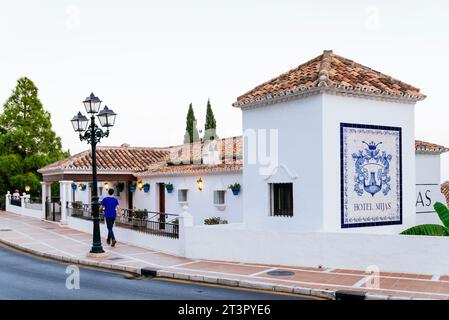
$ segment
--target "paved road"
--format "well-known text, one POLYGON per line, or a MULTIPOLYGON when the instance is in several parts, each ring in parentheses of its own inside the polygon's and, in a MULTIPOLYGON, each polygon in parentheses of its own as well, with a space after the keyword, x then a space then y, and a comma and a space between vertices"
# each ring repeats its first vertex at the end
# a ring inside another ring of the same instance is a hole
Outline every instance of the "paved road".
MULTIPOLYGON (((92 269, 80 268, 79 289, 66 289, 66 278, 71 275, 66 273, 67 264, 40 259, 14 251, 0 246, 0 299, 43 299, 47 300, 62 299, 66 300, 73 299, 156 299, 172 300, 191 299, 197 300, 208 299, 238 300, 243 299, 305 299, 300 297, 239 290, 228 288, 198 285, 194 284, 160 280, 155 278, 131 279, 123 274, 106 272, 92 269)), ((69 284, 74 285, 75 281, 69 281, 69 284)))

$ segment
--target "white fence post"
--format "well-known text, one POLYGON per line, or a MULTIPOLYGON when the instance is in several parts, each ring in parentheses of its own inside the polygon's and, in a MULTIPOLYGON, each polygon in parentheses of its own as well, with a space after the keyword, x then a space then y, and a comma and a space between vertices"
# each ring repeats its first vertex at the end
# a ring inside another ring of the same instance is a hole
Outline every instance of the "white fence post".
POLYGON ((179 216, 179 234, 180 250, 181 256, 186 256, 186 227, 189 227, 193 226, 193 217, 188 211, 188 206, 184 204, 182 208, 182 212, 179 216))
POLYGON ((41 214, 41 220, 45 221, 46 219, 46 211, 47 193, 47 183, 45 182, 41 182, 42 190, 41 194, 42 200, 41 198, 42 203, 41 214))
POLYGON ((11 212, 10 207, 11 198, 11 194, 10 191, 7 191, 6 198, 5 206, 5 210, 8 212, 11 212))
POLYGON ((21 197, 20 195, 21 204, 21 208, 20 211, 23 216, 24 214, 25 209, 26 193, 23 193, 21 197))
POLYGON ((67 203, 70 197, 69 196, 70 189, 73 182, 74 181, 60 181, 60 191, 61 211, 61 219, 60 224, 62 225, 66 225, 67 223, 67 203))

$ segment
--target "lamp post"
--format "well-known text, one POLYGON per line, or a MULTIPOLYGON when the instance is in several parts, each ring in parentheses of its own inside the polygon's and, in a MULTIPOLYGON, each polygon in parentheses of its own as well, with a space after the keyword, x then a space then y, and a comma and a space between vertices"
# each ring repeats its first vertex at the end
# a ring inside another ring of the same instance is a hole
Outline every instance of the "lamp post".
POLYGON ((93 232, 93 242, 90 254, 99 254, 104 253, 101 242, 100 229, 99 204, 98 190, 96 154, 96 146, 102 138, 108 137, 110 128, 114 126, 116 114, 106 106, 100 112, 100 108, 102 101, 92 93, 83 102, 87 113, 90 114, 90 126, 89 123, 89 119, 80 112, 71 120, 75 132, 79 133, 79 137, 81 141, 86 141, 91 145, 92 161, 92 177, 93 181, 92 192, 92 202, 93 232), (97 126, 95 120, 95 116, 97 116, 100 123, 104 130, 97 126))

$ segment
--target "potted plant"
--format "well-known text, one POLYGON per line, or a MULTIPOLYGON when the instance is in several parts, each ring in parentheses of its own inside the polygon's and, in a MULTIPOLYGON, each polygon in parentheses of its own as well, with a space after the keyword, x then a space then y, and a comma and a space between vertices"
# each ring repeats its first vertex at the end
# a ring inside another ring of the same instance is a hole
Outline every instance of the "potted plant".
POLYGON ((85 191, 87 187, 86 184, 81 183, 80 185, 79 183, 79 188, 81 191, 85 191))
POLYGON ((117 191, 119 192, 123 192, 125 187, 125 185, 122 181, 121 183, 118 183, 117 186, 117 191))
POLYGON ((172 193, 173 191, 173 184, 169 182, 169 183, 166 184, 166 189, 168 193, 172 193))
POLYGON ((135 210, 132 214, 133 227, 141 227, 146 225, 146 220, 148 217, 148 210, 144 209, 146 210, 135 210))
POLYGON ((76 191, 77 187, 76 183, 72 183, 71 186, 72 190, 75 191, 76 191))
POLYGON ((233 195, 237 196, 239 193, 241 189, 241 185, 239 183, 235 183, 230 185, 229 184, 229 189, 231 189, 233 194, 233 195))
POLYGON ((207 225, 227 224, 228 224, 228 221, 219 217, 212 217, 204 220, 204 224, 207 225))
POLYGON ((143 189, 145 193, 148 193, 150 189, 150 184, 148 183, 146 183, 143 185, 143 189))
POLYGON ((137 185, 135 182, 133 182, 131 183, 129 189, 130 187, 130 192, 133 193, 135 192, 137 185))

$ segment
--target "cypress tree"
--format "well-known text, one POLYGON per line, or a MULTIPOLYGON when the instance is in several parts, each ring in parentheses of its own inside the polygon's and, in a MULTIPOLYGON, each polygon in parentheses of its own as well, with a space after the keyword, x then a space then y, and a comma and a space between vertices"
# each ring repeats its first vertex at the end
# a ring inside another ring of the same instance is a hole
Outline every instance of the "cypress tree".
POLYGON ((218 137, 216 133, 216 122, 213 111, 211 106, 210 99, 208 99, 207 104, 206 116, 205 127, 205 131, 203 139, 204 141, 218 139, 218 137))
POLYGON ((194 114, 192 103, 190 103, 187 115, 186 122, 186 131, 184 137, 184 143, 191 143, 195 141, 199 141, 199 135, 197 127, 197 121, 194 114))

